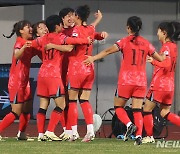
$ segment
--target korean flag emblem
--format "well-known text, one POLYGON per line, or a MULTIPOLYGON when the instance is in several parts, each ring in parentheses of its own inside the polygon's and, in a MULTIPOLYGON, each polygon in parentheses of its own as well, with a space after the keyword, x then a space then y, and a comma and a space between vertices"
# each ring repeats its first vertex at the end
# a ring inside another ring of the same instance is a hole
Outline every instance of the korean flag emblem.
POLYGON ((169 51, 164 51, 164 53, 166 56, 169 55, 169 51))
POLYGON ((77 33, 73 33, 72 36, 74 37, 78 37, 78 34, 77 33))

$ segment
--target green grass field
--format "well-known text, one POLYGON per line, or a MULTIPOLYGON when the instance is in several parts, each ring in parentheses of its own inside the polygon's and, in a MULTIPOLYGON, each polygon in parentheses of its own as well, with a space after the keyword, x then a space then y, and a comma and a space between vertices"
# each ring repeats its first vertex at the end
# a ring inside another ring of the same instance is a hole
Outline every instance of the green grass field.
POLYGON ((148 154, 153 153, 151 154, 158 153, 170 153, 168 154, 175 153, 180 153, 180 147, 178 148, 158 148, 157 149, 156 144, 144 144, 140 146, 135 146, 133 141, 123 142, 125 141, 114 139, 100 139, 96 138, 93 142, 87 143, 83 143, 79 140, 74 142, 63 141, 59 142, 38 142, 36 138, 35 141, 18 141, 14 138, 3 139, 6 141, 0 141, 0 154, 90 154, 88 153, 95 154, 116 154, 120 153, 129 154, 140 154, 144 153, 148 154))

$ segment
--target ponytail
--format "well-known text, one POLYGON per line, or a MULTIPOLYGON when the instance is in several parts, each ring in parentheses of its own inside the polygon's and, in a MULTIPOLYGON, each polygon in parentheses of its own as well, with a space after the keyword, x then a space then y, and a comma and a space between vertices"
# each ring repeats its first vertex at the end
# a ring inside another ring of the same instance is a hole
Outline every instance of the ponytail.
POLYGON ((180 41, 180 23, 178 22, 173 22, 169 23, 171 24, 173 29, 173 33, 171 37, 172 40, 175 41, 180 41))

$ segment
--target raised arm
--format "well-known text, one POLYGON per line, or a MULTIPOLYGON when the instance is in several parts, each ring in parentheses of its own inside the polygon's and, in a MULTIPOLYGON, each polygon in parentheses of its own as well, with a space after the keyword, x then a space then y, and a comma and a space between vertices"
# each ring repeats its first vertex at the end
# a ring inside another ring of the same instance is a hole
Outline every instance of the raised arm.
POLYGON ((100 10, 99 10, 95 13, 95 17, 96 19, 89 25, 93 25, 95 28, 101 20, 102 18, 102 14, 100 10))

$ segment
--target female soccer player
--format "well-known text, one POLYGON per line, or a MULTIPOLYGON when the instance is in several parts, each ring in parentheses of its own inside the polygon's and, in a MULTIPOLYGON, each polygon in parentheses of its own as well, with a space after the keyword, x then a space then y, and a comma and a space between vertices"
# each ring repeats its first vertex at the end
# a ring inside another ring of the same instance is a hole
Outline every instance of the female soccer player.
MULTIPOLYGON (((94 66, 87 67, 87 66, 83 64, 83 62, 87 55, 92 55, 92 44, 90 45, 76 45, 74 49, 70 54, 69 59, 68 73, 69 89, 69 101, 68 118, 69 118, 72 130, 72 136, 70 140, 71 141, 75 141, 77 138, 77 123, 78 117, 77 104, 77 100, 79 100, 85 119, 87 126, 87 133, 82 141, 86 142, 90 141, 94 139, 93 120, 93 110, 91 104, 89 103, 89 99, 92 87, 94 80, 94 66)), ((81 38, 85 38, 89 36, 94 39, 95 31, 95 27, 100 21, 102 17, 102 15, 100 11, 98 11, 96 20, 90 25, 87 25, 87 19, 89 16, 90 12, 90 8, 86 5, 82 6, 79 6, 75 12, 75 18, 74 16, 75 25, 76 25, 73 30, 72 35, 74 37, 81 38)))
POLYGON ((123 38, 115 43, 114 45, 104 50, 98 54, 94 56, 90 56, 87 60, 84 61, 86 65, 90 66, 93 61, 103 58, 108 55, 116 52, 121 51, 123 55, 123 58, 121 62, 121 67, 119 73, 117 89, 115 95, 114 102, 114 106, 117 116, 127 127, 127 131, 124 137, 124 141, 127 141, 129 136, 136 131, 136 139, 135 144, 141 144, 141 139, 143 123, 143 119, 141 111, 142 107, 143 100, 145 96, 147 83, 146 74, 146 59, 147 55, 150 55, 157 59, 161 61, 164 59, 163 56, 158 55, 153 46, 145 39, 138 34, 142 26, 142 22, 140 18, 136 16, 128 17, 127 24, 127 30, 128 36, 123 38), (132 97, 132 108, 134 117, 134 121, 135 125, 131 122, 124 108, 127 100, 132 97))
POLYGON ((38 54, 37 51, 30 48, 31 44, 29 40, 33 39, 32 38, 32 29, 31 24, 29 21, 23 20, 14 24, 14 27, 11 34, 8 38, 11 38, 16 32, 17 37, 13 52, 12 63, 10 71, 8 86, 9 94, 12 110, 11 112, 4 117, 0 124, 0 132, 1 132, 10 125, 14 122, 14 120, 20 116, 19 121, 20 119, 19 130, 19 131, 17 135, 18 139, 27 139, 25 132, 28 122, 30 118, 30 114, 32 102, 31 92, 30 88, 29 79, 29 72, 31 60, 32 57, 38 54))
POLYGON ((147 137, 143 138, 143 143, 151 143, 155 142, 155 141, 153 137, 153 122, 152 111, 158 102, 159 105, 160 103, 160 113, 162 117, 163 117, 172 123, 178 126, 180 126, 180 117, 170 112, 171 105, 173 101, 174 91, 174 83, 175 67, 177 60, 178 51, 176 41, 180 40, 179 36, 180 34, 180 23, 176 22, 163 22, 159 24, 157 34, 159 40, 162 44, 161 51, 160 49, 160 54, 164 53, 166 55, 166 59, 162 62, 159 62, 155 60, 151 57, 149 57, 147 61, 151 63, 154 67, 154 70, 152 79, 148 93, 146 97, 147 98, 143 109, 144 113, 144 125, 147 135, 147 137))

